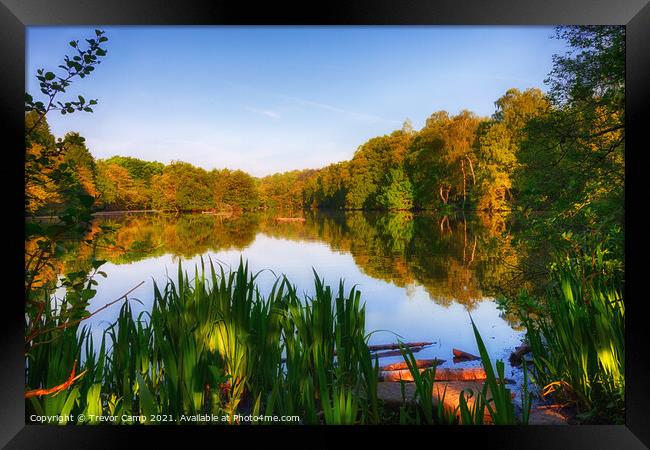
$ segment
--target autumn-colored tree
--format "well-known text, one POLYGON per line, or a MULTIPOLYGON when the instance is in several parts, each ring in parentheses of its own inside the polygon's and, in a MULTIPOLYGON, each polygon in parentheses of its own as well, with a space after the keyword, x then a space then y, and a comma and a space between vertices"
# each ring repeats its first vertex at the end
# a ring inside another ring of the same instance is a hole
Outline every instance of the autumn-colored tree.
POLYGON ((161 175, 152 176, 153 202, 155 209, 178 211, 196 211, 212 209, 215 205, 213 191, 211 187, 211 177, 205 170, 184 162, 177 161, 165 166, 161 175))
POLYGON ((153 176, 162 174, 165 165, 157 161, 147 161, 132 157, 118 156, 114 156, 105 160, 106 163, 119 165, 128 170, 130 176, 135 180, 143 180, 148 187, 153 176))
POLYGON ((478 198, 477 209, 492 211, 510 209, 508 201, 512 199, 513 175, 518 166, 517 155, 526 131, 527 124, 532 119, 548 112, 550 107, 549 101, 539 89, 528 89, 522 92, 517 89, 509 89, 502 97, 495 102, 497 109, 490 121, 482 124, 475 145, 475 153, 480 166, 477 172, 477 192, 478 198))
POLYGON ((147 208, 149 204, 149 199, 144 184, 140 181, 132 178, 127 169, 117 164, 109 163, 101 160, 97 162, 97 187, 101 194, 101 200, 105 209, 112 210, 130 210, 147 208))
POLYGON ((26 127, 32 129, 32 133, 26 136, 25 171, 25 210, 27 214, 35 214, 47 205, 62 203, 62 197, 58 188, 59 184, 57 178, 60 172, 59 168, 63 162, 63 156, 56 150, 54 137, 51 133, 47 121, 35 112, 26 113, 26 127))
POLYGON ((250 211, 257 208, 259 200, 257 187, 255 179, 248 174, 240 170, 236 170, 231 172, 226 183, 226 187, 223 198, 223 202, 238 209, 250 211))
POLYGON ((304 194, 307 181, 314 175, 316 170, 297 170, 281 173, 274 174, 261 178, 259 182, 260 207, 263 209, 277 209, 293 211, 300 210, 305 206, 304 194))
POLYGON ((85 139, 79 133, 71 132, 66 134, 62 142, 64 160, 74 172, 78 182, 78 187, 77 191, 95 198, 99 197, 99 192, 96 187, 96 164, 94 158, 86 146, 85 139))

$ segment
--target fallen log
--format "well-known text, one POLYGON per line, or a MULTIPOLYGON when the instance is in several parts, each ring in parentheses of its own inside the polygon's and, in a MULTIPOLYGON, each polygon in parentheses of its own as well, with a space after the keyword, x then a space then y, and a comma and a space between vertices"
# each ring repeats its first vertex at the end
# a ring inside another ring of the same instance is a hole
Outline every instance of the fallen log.
MULTIPOLYGON (((377 352, 371 355, 372 358, 381 358, 395 356, 400 356, 402 355, 401 350, 388 350, 390 351, 377 352)), ((424 347, 414 347, 410 349, 411 353, 416 353, 424 349, 424 347)))
MULTIPOLYGON (((435 370, 435 381, 483 381, 487 379, 486 374, 483 368, 440 368, 435 370)), ((379 381, 388 382, 396 382, 403 381, 407 382, 414 381, 412 374, 407 368, 402 370, 397 370, 380 372, 379 381)), ((421 372, 428 369, 422 368, 418 370, 421 372)))
POLYGON ((454 358, 454 362, 465 361, 477 360, 480 359, 479 357, 463 351, 455 348, 453 348, 452 351, 454 358))
MULTIPOLYGON (((416 366, 419 368, 426 368, 436 366, 443 364, 446 360, 434 359, 423 359, 421 360, 416 360, 416 366)), ((380 371, 392 371, 399 370, 408 369, 408 366, 406 362, 397 362, 399 363, 394 363, 383 366, 380 367, 380 371)))
MULTIPOLYGON (((394 344, 372 345, 367 346, 370 351, 383 350, 387 350, 400 349, 400 343, 394 344)), ((434 344, 431 342, 413 342, 411 343, 402 343, 403 346, 408 347, 422 347, 434 344)))

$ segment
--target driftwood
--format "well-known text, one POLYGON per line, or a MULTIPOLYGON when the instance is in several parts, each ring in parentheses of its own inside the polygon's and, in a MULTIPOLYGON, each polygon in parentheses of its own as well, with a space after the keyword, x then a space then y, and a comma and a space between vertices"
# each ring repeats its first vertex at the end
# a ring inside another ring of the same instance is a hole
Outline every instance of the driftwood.
MULTIPOLYGON (((368 346, 369 351, 386 350, 400 349, 400 344, 396 343, 396 344, 371 345, 368 346)), ((403 343, 402 345, 406 347, 422 347, 434 344, 431 342, 413 342, 411 343, 403 343)))
POLYGON ((477 360, 480 359, 479 357, 455 348, 452 350, 454 358, 454 362, 465 361, 477 360))
MULTIPOLYGON (((399 349, 401 344, 383 344, 381 345, 372 345, 368 346, 369 351, 373 353, 371 356, 374 358, 380 358, 394 356, 398 356, 402 355, 401 350, 388 351, 382 352, 378 352, 378 350, 382 350, 399 349)), ((403 343, 404 347, 409 347, 412 353, 418 352, 426 346, 434 344, 431 342, 414 342, 412 343, 403 343)), ((282 363, 286 362, 286 358, 282 358, 282 363)), ((335 357, 337 354, 336 350, 335 349, 333 353, 335 357)))
MULTIPOLYGON (((388 350, 390 351, 377 352, 371 355, 371 357, 376 358, 380 358, 396 356, 400 356, 402 355, 401 350, 388 350)), ((414 347, 410 349, 411 353, 416 353, 425 348, 423 347, 414 347)))
MULTIPOLYGON (((483 368, 438 368, 435 372, 435 381, 482 381, 487 379, 486 374, 483 368)), ((413 377, 409 370, 405 369, 406 370, 397 370, 381 372, 380 374, 379 381, 390 382, 406 381, 407 382, 414 381, 413 377)), ((427 369, 421 368, 420 373, 427 369)))
MULTIPOLYGON (((445 360, 433 359, 423 359, 421 360, 416 360, 416 366, 419 368, 426 368, 440 365, 445 362, 445 360)), ((394 363, 383 366, 380 367, 380 371, 392 371, 399 370, 408 369, 408 366, 406 362, 397 362, 399 363, 394 363)))

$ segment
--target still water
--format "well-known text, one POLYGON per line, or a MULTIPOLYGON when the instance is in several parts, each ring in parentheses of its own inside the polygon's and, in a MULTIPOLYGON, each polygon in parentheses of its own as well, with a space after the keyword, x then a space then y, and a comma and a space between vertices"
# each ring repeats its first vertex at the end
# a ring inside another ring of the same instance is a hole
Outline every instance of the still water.
MULTIPOLYGON (((164 284, 168 276, 175 280, 179 262, 191 276, 201 259, 235 268, 242 257, 253 271, 261 271, 257 279, 263 296, 269 291, 277 275, 284 274, 305 296, 313 293, 314 269, 336 292, 340 278, 344 281, 346 291, 356 285, 366 306, 366 330, 372 333, 370 344, 395 343, 398 338, 407 341, 426 341, 435 343, 415 354, 417 358, 438 358, 446 360, 445 367, 472 366, 477 362, 455 364, 452 360, 452 347, 478 355, 470 320, 470 314, 479 328, 491 357, 506 361, 507 376, 517 377, 507 362, 509 354, 521 341, 523 332, 499 311, 494 298, 501 285, 510 278, 518 255, 503 232, 503 222, 494 217, 444 216, 430 214, 341 212, 337 213, 306 213, 303 221, 277 221, 277 215, 254 214, 231 217, 197 214, 175 215, 153 214, 133 214, 96 216, 90 238, 97 236, 91 247, 70 241, 60 263, 60 271, 83 270, 90 265, 91 258, 108 260, 101 268, 107 277, 97 276, 97 293, 87 309, 92 312, 144 281, 129 297, 135 313, 152 309, 153 283, 164 284), (114 230, 100 235, 101 227, 114 230)), ((84 322, 91 327, 94 338, 99 342, 104 329, 118 317, 121 301, 84 322)), ((401 360, 397 356, 381 359, 381 365, 401 360)))

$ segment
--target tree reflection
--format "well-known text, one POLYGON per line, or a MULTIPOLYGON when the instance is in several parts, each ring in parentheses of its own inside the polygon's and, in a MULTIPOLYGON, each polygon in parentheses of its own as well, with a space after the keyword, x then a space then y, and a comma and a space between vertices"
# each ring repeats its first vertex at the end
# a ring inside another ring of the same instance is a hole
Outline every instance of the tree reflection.
MULTIPOLYGON (((41 283, 54 281, 58 275, 74 270, 89 270, 93 259, 104 259, 115 264, 125 264, 166 254, 181 258, 189 258, 209 252, 233 250, 243 251, 251 245, 258 232, 271 237, 297 241, 325 242, 332 250, 351 254, 358 267, 369 276, 389 282, 413 292, 415 286, 421 286, 433 301, 446 307, 457 301, 471 311, 482 299, 525 286, 518 269, 523 249, 517 248, 509 231, 508 215, 478 215, 417 213, 402 211, 387 213, 360 211, 317 212, 305 211, 305 222, 283 222, 268 214, 246 214, 227 216, 196 214, 175 215, 155 214, 97 217, 87 236, 68 239, 59 246, 57 257, 41 283)), ((36 241, 27 241, 26 255, 38 246, 36 241)))

